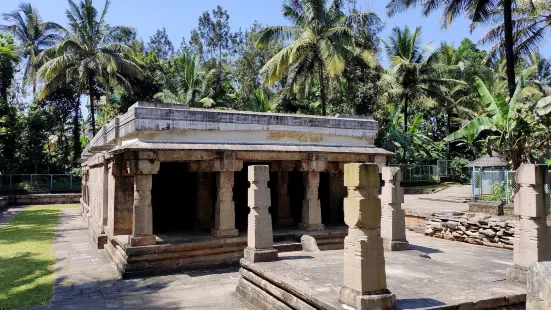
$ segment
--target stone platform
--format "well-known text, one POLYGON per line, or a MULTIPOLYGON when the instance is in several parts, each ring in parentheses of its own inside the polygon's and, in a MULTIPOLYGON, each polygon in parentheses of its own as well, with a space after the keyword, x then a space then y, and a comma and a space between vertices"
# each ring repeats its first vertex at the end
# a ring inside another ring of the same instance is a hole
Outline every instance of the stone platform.
MULTIPOLYGON (((238 237, 230 238, 215 238, 204 232, 195 231, 193 232, 162 234, 157 234, 156 244, 148 246, 129 246, 128 241, 128 235, 120 235, 108 241, 104 248, 115 264, 123 278, 132 278, 145 276, 169 274, 190 269, 237 264, 244 254, 244 250, 247 246, 247 235, 244 230, 238 237)), ((320 250, 329 250, 342 249, 347 231, 344 226, 329 227, 325 231, 307 232, 296 229, 278 229, 274 231, 274 246, 279 252, 298 251, 302 250, 300 239, 304 234, 314 237, 320 250)))
MULTIPOLYGON (((505 281, 505 271, 512 263, 512 254, 509 250, 487 248, 479 246, 432 239, 411 232, 407 237, 410 243, 410 250, 399 252, 385 252, 387 283, 389 290, 397 296, 396 309, 413 309, 433 307, 430 309, 493 309, 503 307, 510 309, 524 309, 526 297, 526 286, 505 281)), ((268 263, 252 263, 242 260, 241 278, 236 293, 245 304, 255 309, 343 309, 338 298, 343 279, 343 250, 311 252, 297 252, 281 253, 279 261, 268 263)))

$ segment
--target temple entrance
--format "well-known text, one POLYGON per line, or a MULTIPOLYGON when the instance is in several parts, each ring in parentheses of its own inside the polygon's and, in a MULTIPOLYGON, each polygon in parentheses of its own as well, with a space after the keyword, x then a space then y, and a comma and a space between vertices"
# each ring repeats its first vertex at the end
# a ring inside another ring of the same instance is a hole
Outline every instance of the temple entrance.
POLYGON ((197 188, 197 173, 192 173, 187 171, 185 163, 162 162, 158 174, 153 175, 152 194, 153 220, 153 229, 154 233, 164 233, 191 230, 194 228, 196 192, 197 188))

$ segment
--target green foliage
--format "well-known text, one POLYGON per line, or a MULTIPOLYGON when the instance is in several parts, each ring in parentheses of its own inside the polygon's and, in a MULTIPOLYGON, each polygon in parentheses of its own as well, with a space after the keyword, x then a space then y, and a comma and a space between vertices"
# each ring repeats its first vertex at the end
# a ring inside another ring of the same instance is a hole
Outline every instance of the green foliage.
POLYGON ((485 107, 485 113, 465 124, 462 128, 445 138, 446 141, 453 141, 468 136, 476 137, 485 132, 489 144, 496 144, 499 150, 505 154, 508 159, 512 161, 512 168, 516 169, 523 160, 522 157, 529 162, 533 158, 526 158, 525 150, 530 147, 527 144, 530 136, 536 135, 542 131, 547 131, 546 127, 537 121, 533 112, 535 104, 521 101, 521 94, 525 86, 524 76, 522 74, 514 94, 511 98, 506 99, 500 94, 493 96, 486 87, 481 79, 476 78, 477 87, 481 100, 485 107))
POLYGON ((313 80, 317 80, 320 87, 320 99, 322 107, 322 115, 326 115, 326 77, 337 78, 342 75, 348 59, 355 55, 361 56, 366 62, 373 65, 377 62, 373 52, 354 43, 354 37, 351 27, 351 21, 353 17, 367 19, 379 19, 375 13, 357 13, 352 16, 347 16, 343 11, 343 1, 337 0, 329 2, 325 0, 316 0, 312 1, 292 1, 283 3, 283 15, 294 25, 290 26, 273 26, 265 28, 258 37, 257 47, 262 48, 275 40, 293 40, 269 60, 261 70, 264 85, 269 86, 285 78, 285 86, 290 94, 308 94, 313 80))
POLYGON ((160 60, 169 60, 173 56, 174 52, 174 47, 172 43, 169 38, 164 26, 162 30, 158 29, 154 35, 150 39, 148 46, 148 54, 156 54, 160 60))
POLYGON ((57 88, 68 78, 78 82, 81 88, 88 90, 92 122, 92 131, 95 136, 96 129, 94 107, 94 89, 99 80, 106 82, 112 82, 122 87, 130 89, 131 87, 127 78, 141 76, 142 72, 139 61, 132 49, 126 44, 116 41, 117 37, 128 37, 134 30, 124 26, 111 26, 106 23, 105 18, 111 1, 107 0, 100 14, 93 5, 92 0, 83 0, 77 4, 73 0, 69 0, 69 8, 66 13, 69 19, 69 31, 66 31, 66 36, 62 42, 56 46, 48 49, 40 54, 37 61, 44 62, 37 74, 46 81, 41 96, 42 98, 57 88))
POLYGON ((468 159, 460 157, 455 157, 452 161, 450 166, 451 168, 451 172, 454 178, 454 180, 463 184, 469 183, 471 180, 471 176, 468 168, 464 168, 464 166, 470 162, 468 159))
POLYGON ((8 101, 8 89, 11 85, 14 77, 15 71, 15 67, 17 63, 18 59, 15 50, 16 49, 13 38, 9 35, 5 33, 0 31, 0 100, 8 101))

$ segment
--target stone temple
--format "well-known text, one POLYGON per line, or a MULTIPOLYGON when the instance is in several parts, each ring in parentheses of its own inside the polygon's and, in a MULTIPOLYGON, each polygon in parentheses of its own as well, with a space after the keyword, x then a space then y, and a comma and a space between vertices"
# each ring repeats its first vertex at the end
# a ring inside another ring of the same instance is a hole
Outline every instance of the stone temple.
POLYGON ((108 253, 124 276, 155 274, 204 265, 239 261, 247 244, 248 192, 247 167, 253 165, 269 165, 270 211, 274 228, 274 238, 281 232, 306 232, 321 238, 334 236, 332 227, 344 226, 343 200, 346 194, 342 169, 346 163, 374 163, 385 167, 390 153, 373 145, 378 131, 378 123, 371 118, 350 116, 328 117, 189 108, 185 105, 137 102, 128 111, 100 129, 83 153, 82 211, 95 242, 108 253))

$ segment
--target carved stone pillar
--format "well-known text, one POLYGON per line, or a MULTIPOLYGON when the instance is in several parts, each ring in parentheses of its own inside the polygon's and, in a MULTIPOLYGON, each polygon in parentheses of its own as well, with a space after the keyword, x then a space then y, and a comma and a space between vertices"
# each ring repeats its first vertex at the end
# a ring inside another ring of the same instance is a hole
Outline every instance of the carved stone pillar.
POLYGON ((128 235, 132 233, 133 209, 134 179, 126 174, 123 173, 124 169, 123 168, 124 164, 119 156, 116 156, 108 165, 108 222, 106 232, 109 238, 118 235, 128 235))
POLYGON ((530 264, 538 262, 551 260, 551 249, 549 246, 549 235, 546 220, 549 207, 549 194, 545 193, 545 184, 549 184, 548 171, 548 165, 523 164, 518 168, 515 178, 517 184, 520 184, 520 188, 514 199, 514 213, 520 217, 519 223, 515 231, 514 239, 513 266, 509 267, 506 272, 506 277, 508 280, 525 283, 527 280, 526 276, 527 270, 530 264))
POLYGON ((404 201, 404 192, 401 186, 402 175, 399 167, 382 167, 382 177, 386 184, 382 188, 381 200, 383 205, 381 224, 381 237, 383 238, 385 250, 392 251, 407 250, 409 242, 406 240, 405 221, 405 216, 401 205, 404 201))
POLYGON ((340 293, 340 301, 356 309, 390 309, 394 307, 396 298, 387 288, 386 284, 385 261, 384 256, 383 241, 380 235, 381 211, 381 203, 377 193, 379 185, 379 176, 377 164, 365 164, 353 163, 344 165, 345 173, 345 185, 348 189, 348 196, 344 201, 344 208, 345 222, 349 227, 348 235, 345 239, 344 250, 344 284, 340 293))
POLYGON ((197 175, 196 207, 196 222, 195 227, 202 229, 208 229, 212 228, 212 218, 213 212, 212 208, 213 204, 212 197, 212 173, 206 172, 198 172, 197 175))
POLYGON ((131 246, 135 246, 154 245, 156 242, 156 238, 153 234, 153 223, 151 195, 152 183, 152 175, 157 174, 160 166, 160 162, 156 160, 156 154, 149 152, 136 152, 135 156, 128 161, 129 168, 134 178, 133 216, 132 233, 129 238, 129 242, 131 246))
POLYGON ((217 195, 217 199, 215 205, 215 223, 214 227, 211 231, 212 236, 218 238, 231 237, 235 237, 239 235, 239 231, 235 227, 235 206, 233 198, 234 175, 234 171, 238 171, 242 169, 244 163, 240 160, 237 160, 233 154, 228 154, 224 153, 222 159, 216 160, 212 162, 212 171, 219 171, 216 173, 217 195))
POLYGON ((248 204, 250 208, 250 212, 248 216, 248 246, 244 252, 245 259, 254 262, 264 262, 277 260, 278 256, 278 251, 273 248, 273 236, 271 216, 269 212, 269 208, 271 204, 270 189, 266 186, 269 179, 269 167, 266 165, 254 165, 248 167, 248 178, 250 185, 248 192, 248 204))
POLYGON ((215 207, 215 226, 212 230, 212 235, 217 238, 226 237, 234 237, 238 236, 238 231, 235 227, 235 207, 233 199, 234 171, 221 171, 216 173, 217 191, 217 199, 215 207))
POLYGON ((304 197, 302 203, 302 219, 299 228, 308 231, 320 231, 325 230, 325 226, 322 223, 321 210, 321 206, 319 198, 319 189, 320 177, 319 172, 326 170, 326 162, 322 160, 303 160, 301 163, 300 170, 303 171, 303 175, 304 197))

